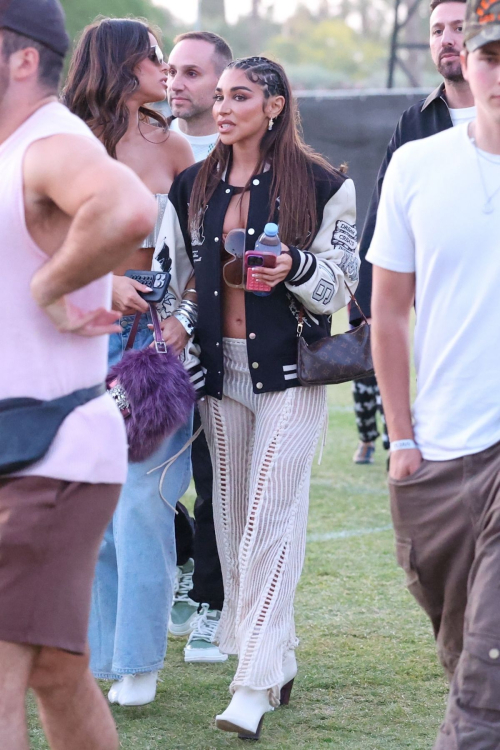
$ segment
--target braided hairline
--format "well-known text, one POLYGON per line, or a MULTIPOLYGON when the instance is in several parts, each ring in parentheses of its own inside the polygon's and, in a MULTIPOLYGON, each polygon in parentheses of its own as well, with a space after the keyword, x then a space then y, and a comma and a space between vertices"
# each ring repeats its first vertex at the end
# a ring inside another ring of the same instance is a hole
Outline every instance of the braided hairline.
POLYGON ((228 65, 229 68, 235 68, 249 71, 249 76, 251 81, 263 87, 266 91, 268 96, 274 96, 279 95, 286 96, 286 89, 283 82, 279 66, 275 63, 267 58, 263 57, 250 57, 235 60, 228 65))

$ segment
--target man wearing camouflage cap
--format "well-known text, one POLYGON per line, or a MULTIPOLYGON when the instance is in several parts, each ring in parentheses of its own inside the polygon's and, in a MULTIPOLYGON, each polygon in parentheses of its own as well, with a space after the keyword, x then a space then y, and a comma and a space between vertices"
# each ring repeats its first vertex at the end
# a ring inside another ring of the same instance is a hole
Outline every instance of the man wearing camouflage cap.
POLYGON ((373 353, 391 440, 390 491, 398 561, 406 573, 408 588, 431 619, 441 660, 452 682, 445 719, 433 750, 498 750, 500 746, 500 402, 497 395, 500 366, 500 157, 500 0, 468 0, 461 63, 476 103, 477 119, 429 138, 402 146, 394 155, 385 178, 374 237, 366 258, 374 265, 373 320, 373 353), (411 413, 409 391, 409 322, 414 299, 416 303, 415 356, 419 390, 411 413))

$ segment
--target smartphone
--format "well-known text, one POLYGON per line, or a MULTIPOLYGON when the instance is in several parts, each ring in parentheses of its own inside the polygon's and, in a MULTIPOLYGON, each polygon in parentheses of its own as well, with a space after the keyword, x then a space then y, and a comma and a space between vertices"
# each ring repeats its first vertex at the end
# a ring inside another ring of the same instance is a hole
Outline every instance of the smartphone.
POLYGON ((276 253, 261 250, 257 251, 245 251, 245 276, 246 282, 245 287, 247 291, 268 294, 272 292, 272 287, 261 281, 255 279, 254 275, 261 267, 274 268, 276 264, 276 253))
POLYGON ((152 288, 152 292, 136 292, 147 302, 156 304, 161 302, 167 293, 171 280, 171 276, 169 272, 146 271, 128 269, 124 275, 152 288))

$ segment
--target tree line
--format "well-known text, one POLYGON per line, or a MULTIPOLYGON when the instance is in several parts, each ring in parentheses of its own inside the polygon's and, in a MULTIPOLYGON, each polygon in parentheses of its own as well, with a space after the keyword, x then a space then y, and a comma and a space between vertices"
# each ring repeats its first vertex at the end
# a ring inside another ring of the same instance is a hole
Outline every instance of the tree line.
MULTIPOLYGON (((381 87, 385 85, 390 34, 392 26, 394 0, 324 0, 315 14, 302 4, 292 17, 282 24, 278 24, 273 20, 272 5, 262 10, 260 0, 253 0, 251 13, 234 24, 227 24, 224 12, 224 0, 201 0, 200 15, 203 28, 219 33, 227 39, 237 57, 253 54, 265 54, 284 63, 295 89, 320 89, 381 87)), ((146 18, 161 28, 164 48, 167 54, 177 33, 187 30, 185 25, 165 9, 153 4, 151 0, 78 0, 61 0, 67 16, 67 25, 73 40, 82 29, 98 15, 121 17, 132 15, 146 18)), ((435 75, 424 53, 418 56, 409 57, 415 80, 421 85, 433 85, 435 75)), ((424 40, 427 33, 428 14, 427 3, 422 1, 421 7, 406 32, 410 40, 424 40)), ((395 85, 408 85, 408 81, 400 71, 395 85)), ((406 8, 413 4, 413 0, 406 0, 406 8)), ((404 16, 405 5, 403 1, 401 8, 404 16)))

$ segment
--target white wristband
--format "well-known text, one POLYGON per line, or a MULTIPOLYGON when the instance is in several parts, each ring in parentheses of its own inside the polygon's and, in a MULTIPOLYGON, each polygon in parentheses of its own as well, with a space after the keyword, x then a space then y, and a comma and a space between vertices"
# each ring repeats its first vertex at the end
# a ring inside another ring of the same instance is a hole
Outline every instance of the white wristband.
POLYGON ((177 310, 173 313, 173 317, 175 317, 183 327, 189 337, 193 336, 194 328, 187 316, 177 310))
POLYGON ((417 446, 414 440, 410 439, 404 439, 396 441, 390 443, 390 452, 393 452, 403 450, 416 449, 417 446))

